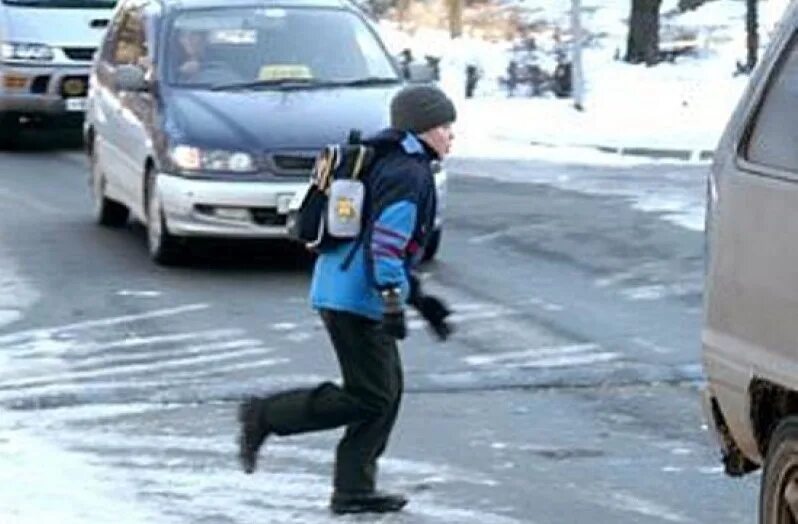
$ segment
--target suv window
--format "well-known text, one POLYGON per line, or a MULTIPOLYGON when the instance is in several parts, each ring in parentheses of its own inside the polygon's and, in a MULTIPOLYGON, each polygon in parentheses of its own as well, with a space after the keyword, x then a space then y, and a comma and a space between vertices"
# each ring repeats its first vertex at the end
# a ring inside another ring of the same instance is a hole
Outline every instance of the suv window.
POLYGON ((140 7, 130 7, 122 13, 120 19, 115 41, 112 47, 111 56, 111 62, 115 65, 129 64, 138 65, 142 64, 148 53, 145 34, 143 15, 140 7))
POLYGON ((174 85, 195 87, 249 82, 290 80, 297 79, 322 82, 343 82, 371 78, 398 80, 393 64, 370 27, 357 14, 339 9, 298 8, 226 7, 207 10, 186 10, 175 18, 169 31, 166 46, 166 68, 168 82, 174 85))
POLYGON ((798 127, 793 113, 798 104, 798 34, 792 38, 771 77, 760 106, 750 127, 744 155, 748 161, 765 166, 798 173, 798 127))

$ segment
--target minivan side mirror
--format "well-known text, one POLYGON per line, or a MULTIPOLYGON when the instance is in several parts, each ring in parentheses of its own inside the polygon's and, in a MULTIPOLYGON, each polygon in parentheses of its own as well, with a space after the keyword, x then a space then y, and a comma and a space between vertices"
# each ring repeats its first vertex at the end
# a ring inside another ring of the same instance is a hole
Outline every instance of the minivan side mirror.
POLYGON ((140 92, 145 92, 150 90, 150 86, 146 78, 145 72, 141 67, 130 64, 124 64, 117 66, 114 75, 114 85, 117 91, 140 92))
POLYGON ((407 80, 412 83, 430 83, 436 81, 436 74, 434 68, 428 64, 424 63, 411 63, 406 66, 407 76, 407 80))

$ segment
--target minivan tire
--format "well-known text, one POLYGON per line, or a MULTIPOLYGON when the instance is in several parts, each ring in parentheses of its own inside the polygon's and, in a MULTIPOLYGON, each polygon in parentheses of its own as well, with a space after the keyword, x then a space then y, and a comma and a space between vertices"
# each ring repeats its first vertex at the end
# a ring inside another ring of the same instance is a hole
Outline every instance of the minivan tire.
POLYGON ((129 217, 129 210, 125 205, 110 199, 105 196, 105 180, 96 158, 96 154, 90 154, 90 182, 94 207, 94 213, 96 222, 100 225, 110 227, 120 227, 127 224, 129 217))
POLYGON ((146 202, 147 222, 146 226, 148 247, 151 258, 157 264, 165 266, 172 266, 181 264, 185 261, 184 245, 180 238, 173 235, 169 232, 161 205, 160 196, 157 192, 156 174, 150 169, 146 175, 146 202))
POLYGON ((441 241, 442 233, 442 229, 439 228, 433 231, 429 239, 425 248, 422 260, 424 262, 429 262, 433 260, 436 256, 439 250, 441 241))
POLYGON ((798 524, 798 513, 794 515, 790 510, 789 499, 798 512, 798 417, 793 416, 785 419, 779 424, 771 437, 764 463, 764 468, 761 483, 759 509, 759 524, 798 524))

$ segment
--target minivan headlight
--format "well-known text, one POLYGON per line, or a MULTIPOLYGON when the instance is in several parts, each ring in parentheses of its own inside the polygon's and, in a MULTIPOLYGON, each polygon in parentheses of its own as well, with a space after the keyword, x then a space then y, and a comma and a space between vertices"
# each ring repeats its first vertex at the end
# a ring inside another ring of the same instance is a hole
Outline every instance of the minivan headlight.
POLYGON ((237 151, 215 150, 202 149, 185 145, 178 145, 171 149, 171 158, 176 167, 182 170, 192 171, 232 172, 243 173, 254 172, 256 169, 254 159, 249 153, 237 151))
POLYGON ((16 61, 52 61, 54 57, 53 49, 47 45, 32 43, 25 43, 3 42, 0 46, 0 56, 3 60, 16 61))

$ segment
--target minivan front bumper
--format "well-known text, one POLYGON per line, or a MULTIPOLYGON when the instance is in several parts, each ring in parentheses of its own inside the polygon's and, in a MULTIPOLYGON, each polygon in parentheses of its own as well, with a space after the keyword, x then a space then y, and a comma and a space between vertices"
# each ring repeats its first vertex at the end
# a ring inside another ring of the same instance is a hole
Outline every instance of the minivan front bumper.
POLYGON ((159 174, 157 178, 158 189, 168 231, 173 235, 191 237, 221 237, 258 239, 285 238, 287 234, 286 220, 289 203, 296 193, 306 188, 307 182, 269 182, 201 180, 167 174, 159 174))
MULTIPOLYGON (((296 194, 304 192, 309 182, 269 181, 240 181, 195 179, 161 172, 157 177, 158 191, 168 230, 172 235, 190 237, 221 237, 259 239, 274 239, 287 238, 288 233, 286 222, 290 205, 296 194)), ((435 173, 435 180, 438 197, 438 211, 435 222, 436 228, 441 228, 443 221, 443 212, 446 206, 447 174, 444 169, 435 173)))
POLYGON ((23 117, 35 118, 40 117, 73 117, 78 121, 82 120, 85 109, 85 101, 88 90, 89 66, 53 65, 46 66, 0 63, 0 113, 11 114, 23 117))

